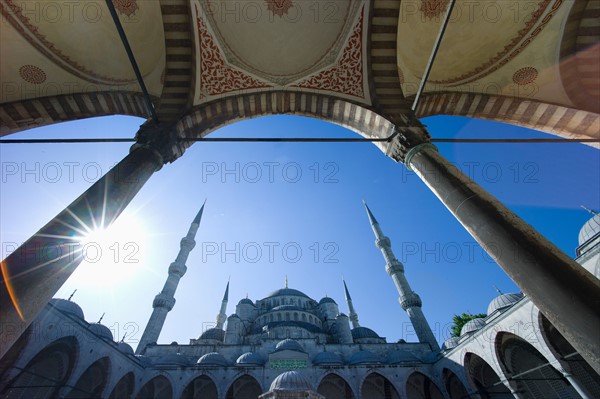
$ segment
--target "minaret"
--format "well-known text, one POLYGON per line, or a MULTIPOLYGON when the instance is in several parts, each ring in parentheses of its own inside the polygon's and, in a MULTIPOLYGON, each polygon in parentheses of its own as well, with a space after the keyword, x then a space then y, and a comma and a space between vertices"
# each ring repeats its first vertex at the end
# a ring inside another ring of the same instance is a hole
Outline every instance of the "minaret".
POLYGON ((200 224, 204 207, 204 203, 191 225, 186 236, 180 241, 180 250, 174 262, 171 263, 168 270, 168 277, 161 292, 154 298, 153 305, 153 311, 141 338, 136 350, 136 354, 142 354, 148 344, 155 343, 158 339, 168 313, 173 307, 175 303, 174 295, 181 278, 187 271, 186 262, 190 252, 194 247, 196 243, 194 239, 200 224))
POLYGON ((436 351, 440 350, 439 346, 425 317, 421 309, 422 303, 420 298, 411 288, 404 274, 404 267, 402 263, 396 259, 391 247, 391 242, 389 238, 384 235, 379 224, 371 212, 365 201, 363 201, 374 233, 376 238, 375 244, 381 250, 386 262, 386 271, 393 280, 400 295, 399 300, 400 306, 407 312, 420 343, 430 343, 432 350, 436 351))
POLYGON ((229 285, 229 280, 227 283, 225 292, 223 297, 221 306, 216 322, 217 322, 216 327, 218 329, 223 329, 224 324, 227 318, 226 311, 226 309, 228 301, 229 285))
POLYGON ((354 308, 350 294, 345 281, 343 277, 343 282, 345 293, 345 297, 349 311, 349 320, 351 321, 353 329, 359 327, 360 327, 358 316, 354 308))

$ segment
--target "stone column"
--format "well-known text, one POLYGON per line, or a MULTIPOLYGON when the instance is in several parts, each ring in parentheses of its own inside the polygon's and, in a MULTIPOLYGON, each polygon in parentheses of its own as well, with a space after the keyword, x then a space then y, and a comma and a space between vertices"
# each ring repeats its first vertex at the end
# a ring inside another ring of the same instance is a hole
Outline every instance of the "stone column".
POLYGON ((564 253, 496 199, 446 160, 429 141, 427 133, 423 127, 400 128, 400 133, 392 145, 393 157, 403 162, 416 173, 465 228, 492 257, 550 321, 596 371, 600 373, 600 281, 564 253))
POLYGON ((146 144, 135 144, 128 155, 118 164, 10 255, 1 262, 2 279, 0 283, 0 358, 4 355, 77 267, 82 259, 80 239, 86 231, 84 226, 106 228, 117 218, 154 172, 160 169, 165 162, 174 160, 183 153, 170 132, 164 132, 159 128, 151 126, 141 128, 138 134, 138 142, 146 144))

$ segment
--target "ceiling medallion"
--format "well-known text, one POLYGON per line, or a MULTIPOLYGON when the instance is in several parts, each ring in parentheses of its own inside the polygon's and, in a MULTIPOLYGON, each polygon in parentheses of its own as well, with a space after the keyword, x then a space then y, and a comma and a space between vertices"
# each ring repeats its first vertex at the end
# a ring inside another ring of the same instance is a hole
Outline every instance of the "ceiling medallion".
POLYGON ((36 66, 32 65, 24 65, 19 68, 19 73, 22 79, 29 83, 34 84, 39 84, 43 83, 46 79, 46 73, 40 68, 36 66))
POLYGON ((287 14, 290 8, 294 6, 292 0, 265 0, 267 5, 268 10, 274 15, 281 17, 287 14))
POLYGON ((112 0, 114 6, 117 11, 121 14, 123 14, 129 17, 134 14, 139 8, 138 3, 137 5, 137 0, 112 0))
POLYGON ((439 16, 446 11, 449 1, 450 0, 421 0, 420 10, 427 18, 431 19, 435 18, 439 16))
POLYGON ((537 69, 533 67, 525 67, 516 71, 513 76, 513 82, 516 84, 521 86, 530 84, 534 82, 538 75, 537 69))

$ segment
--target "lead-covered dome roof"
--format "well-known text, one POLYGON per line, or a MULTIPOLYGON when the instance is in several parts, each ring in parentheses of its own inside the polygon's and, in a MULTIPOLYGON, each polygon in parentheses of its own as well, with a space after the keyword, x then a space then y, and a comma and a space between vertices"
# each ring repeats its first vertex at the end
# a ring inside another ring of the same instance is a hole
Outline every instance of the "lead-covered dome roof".
POLYGON ((199 339, 210 339, 214 340, 223 341, 224 339, 225 331, 221 329, 215 328, 211 328, 202 333, 199 339))
POLYGON ((76 316, 81 319, 84 319, 84 314, 81 308, 76 303, 69 300, 62 299, 58 298, 54 298, 50 300, 50 304, 63 313, 67 313, 76 316))
POLYGON ((300 352, 304 352, 304 350, 300 343, 292 339, 285 339, 276 344, 275 350, 278 351, 288 350, 300 352))
POLYGON ((175 354, 171 353, 173 354, 168 354, 161 357, 156 361, 154 363, 155 366, 165 366, 187 367, 192 365, 192 361, 187 357, 179 353, 175 354))
POLYGON ((341 355, 337 353, 325 351, 318 354, 313 358, 312 363, 316 365, 321 365, 325 364, 332 365, 343 365, 343 359, 341 355))
POLYGON ((311 299, 307 296, 307 295, 300 291, 295 289, 288 288, 284 288, 273 291, 264 299, 269 298, 281 296, 297 296, 311 299))
POLYGON ((217 352, 210 352, 200 357, 197 362, 197 365, 206 366, 228 366, 229 362, 224 358, 224 356, 217 352))
POLYGON ((582 245, 590 239, 596 235, 600 233, 600 214, 595 214, 592 218, 587 221, 582 227, 579 233, 578 239, 579 245, 582 245))
POLYGON ((380 357, 374 353, 370 351, 366 350, 362 350, 352 355, 350 360, 350 364, 354 365, 359 364, 377 364, 382 363, 380 357))
POLYGON ((460 335, 464 335, 478 330, 485 326, 485 319, 483 318, 476 318, 469 321, 462 327, 460 335))
POLYGON ((263 358, 258 354, 253 352, 246 352, 238 357, 236 361, 236 364, 241 365, 263 365, 265 362, 263 358))
POLYGON ((98 323, 94 323, 89 325, 88 330, 89 331, 93 333, 95 335, 111 341, 113 340, 113 336, 111 330, 107 327, 102 324, 98 323))
POLYGON ((319 305, 327 303, 329 303, 338 304, 332 298, 328 297, 324 297, 319 301, 319 305))
POLYGON ((357 327, 351 330, 351 331, 353 339, 370 338, 380 338, 378 334, 371 329, 366 327, 357 327))
POLYGON ((274 379, 270 386, 270 391, 284 390, 285 391, 306 391, 313 390, 309 382, 303 374, 297 371, 288 371, 281 374, 274 379))
POLYGON ((509 293, 503 294, 498 296, 492 300, 488 306, 487 312, 488 316, 497 311, 504 309, 511 306, 518 301, 523 297, 523 293, 509 293))

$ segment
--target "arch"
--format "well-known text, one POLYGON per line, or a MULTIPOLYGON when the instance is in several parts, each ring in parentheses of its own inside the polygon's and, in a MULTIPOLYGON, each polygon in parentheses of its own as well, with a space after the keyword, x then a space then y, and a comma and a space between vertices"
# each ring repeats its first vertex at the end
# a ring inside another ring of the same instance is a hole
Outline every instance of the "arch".
POLYGON ((454 372, 447 368, 443 368, 442 376, 446 390, 450 399, 463 399, 469 397, 468 391, 462 382, 454 372))
POLYGON ((418 372, 413 372, 407 380, 406 385, 407 399, 444 399, 444 396, 436 385, 429 377, 422 373, 418 372))
POLYGON ((329 373, 323 377, 320 382, 316 392, 324 396, 328 399, 354 399, 355 397, 353 392, 350 386, 343 377, 335 373, 329 373))
POLYGON ((209 376, 205 375, 201 375, 190 382, 184 390, 181 399, 218 399, 218 395, 217 386, 209 376))
MULTIPOLYGON (((365 137, 389 137, 394 131, 395 125, 374 111, 352 102, 332 96, 317 93, 294 91, 265 91, 265 92, 238 94, 202 104, 194 108, 175 125, 175 131, 181 137, 203 137, 217 129, 238 121, 269 115, 286 114, 310 117, 330 122, 347 128, 365 137)), ((388 143, 375 143, 385 153, 387 149, 388 143)), ((191 146, 192 142, 185 142, 181 144, 187 147, 191 146)), ((403 122, 409 122, 405 116, 403 122)))
MULTIPOLYGON (((0 137, 9 134, 36 127, 62 122, 94 117, 113 115, 127 115, 148 118, 150 113, 141 93, 128 91, 106 91, 100 92, 77 93, 45 97, 0 104, 0 112, 3 116, 0 125, 0 137)), ((153 102, 157 103, 157 98, 152 98, 153 102)))
POLYGON ((565 398, 580 398, 577 393, 560 372, 556 370, 542 354, 528 342, 513 334, 506 332, 500 332, 496 338, 495 346, 500 365, 507 376, 517 390, 527 397, 541 397, 549 399, 554 398, 558 399, 565 398))
MULTIPOLYGON (((503 122, 548 133, 565 138, 579 138, 583 139, 598 138, 598 132, 600 128, 600 114, 553 104, 549 104, 533 100, 513 97, 495 95, 452 92, 442 92, 423 95, 416 113, 419 118, 437 115, 448 115, 463 116, 503 122), (500 112, 501 109, 506 111, 500 112)), ((597 146, 596 142, 590 145, 597 146)))
POLYGON ((136 395, 136 399, 148 399, 152 398, 157 399, 173 399, 173 392, 171 384, 167 378, 160 375, 153 378, 144 385, 136 395))
POLYGON ((592 397, 600 397, 600 377, 590 365, 572 346, 541 312, 539 314, 539 324, 541 333, 544 340, 550 349, 559 360, 560 363, 587 392, 592 397))
POLYGON ((248 374, 244 374, 233 381, 229 388, 225 397, 227 399, 257 399, 262 393, 262 389, 259 383, 255 378, 248 374))
POLYGON ((49 398, 57 396, 60 388, 68 381, 74 367, 75 360, 78 354, 78 347, 76 338, 72 337, 65 337, 51 343, 42 349, 21 371, 5 388, 0 394, 4 398, 49 398))
POLYGON ((102 393, 107 383, 111 364, 108 357, 104 357, 97 360, 93 363, 83 372, 66 397, 67 399, 76 398, 93 398, 101 396, 102 393))
POLYGON ((470 352, 465 353, 464 365, 467 376, 473 388, 482 399, 514 399, 514 397, 510 391, 501 381, 499 376, 485 360, 479 356, 470 352))
POLYGON ((400 399, 400 395, 392 383, 384 376, 376 372, 372 372, 364 379, 360 390, 362 399, 400 399))
POLYGON ((129 372, 120 379, 114 387, 109 395, 109 399, 116 399, 127 398, 125 399, 131 398, 134 388, 135 382, 135 378, 133 372, 129 372))

